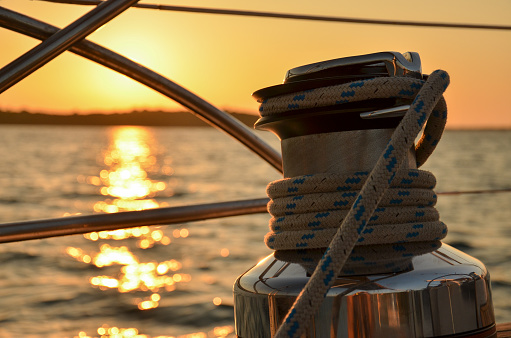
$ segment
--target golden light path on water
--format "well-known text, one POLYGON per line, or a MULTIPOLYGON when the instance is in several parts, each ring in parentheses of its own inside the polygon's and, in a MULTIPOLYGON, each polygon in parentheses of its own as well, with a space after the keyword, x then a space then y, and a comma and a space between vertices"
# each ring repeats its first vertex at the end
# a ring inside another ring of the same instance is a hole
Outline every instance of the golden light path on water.
MULTIPOLYGON (((159 204, 153 197, 160 195, 169 197, 173 195, 169 177, 174 173, 169 163, 158 163, 158 145, 149 130, 141 127, 124 126, 112 129, 110 145, 102 155, 102 161, 105 167, 98 176, 80 177, 78 180, 98 187, 101 194, 105 196, 105 200, 95 203, 93 211, 108 213, 149 209, 168 205, 164 203, 159 204), (150 176, 164 177, 166 181, 149 179, 150 176)), ((142 262, 127 246, 104 243, 105 240, 119 241, 132 238, 137 240, 137 247, 144 250, 159 245, 168 246, 174 240, 164 234, 161 227, 143 227, 87 233, 83 236, 91 241, 103 242, 99 247, 99 252, 88 252, 76 247, 69 247, 65 250, 68 255, 81 262, 94 265, 99 268, 116 265, 121 266, 116 276, 100 275, 91 277, 89 281, 92 286, 100 290, 115 289, 121 293, 140 291, 151 293, 148 297, 134 299, 135 305, 142 311, 158 307, 162 292, 171 292, 175 290, 176 284, 189 282, 192 278, 189 274, 179 273, 183 265, 176 260, 142 262)), ((105 324, 97 329, 97 334, 101 337, 119 338, 124 337, 150 337, 139 333, 137 328, 126 328, 110 327, 105 324)), ((209 332, 200 332, 178 336, 179 338, 206 337, 226 337, 234 331, 233 326, 221 326, 209 332)), ((190 234, 187 228, 176 229, 172 231, 172 238, 186 238, 190 234)), ((93 337, 82 331, 76 337, 84 338, 93 337)), ((216 296, 213 300, 214 305, 221 305, 221 299, 216 296)), ((230 254, 226 248, 220 255, 226 257, 230 254)), ((173 336, 157 336, 161 338, 173 336)))
MULTIPOLYGON (((99 328, 98 328, 97 332, 101 338, 151 338, 144 334, 139 334, 138 330, 134 328, 126 328, 128 329, 113 327, 109 327, 105 325, 99 328)), ((223 326, 221 327, 216 327, 208 333, 200 332, 177 336, 158 336, 153 338, 197 338, 220 337, 225 337, 233 332, 233 328, 230 326, 223 326)), ((81 331, 75 338, 92 338, 95 336, 88 336, 86 332, 81 331)))

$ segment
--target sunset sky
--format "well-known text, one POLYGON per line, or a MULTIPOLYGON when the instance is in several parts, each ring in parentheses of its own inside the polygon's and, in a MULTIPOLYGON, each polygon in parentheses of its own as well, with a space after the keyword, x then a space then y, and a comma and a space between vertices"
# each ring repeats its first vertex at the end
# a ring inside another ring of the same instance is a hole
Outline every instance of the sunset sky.
MULTIPOLYGON (((425 74, 440 68, 449 72, 452 81, 446 95, 450 115, 448 125, 452 128, 511 127, 510 83, 511 75, 511 31, 430 28, 333 23, 173 12, 131 8, 87 38, 137 61, 196 93, 220 108, 257 114, 257 104, 251 97, 251 93, 260 88, 280 83, 287 69, 322 60, 383 51, 414 51, 420 53, 425 74)), ((67 52, 0 95, 0 110, 23 110, 66 114, 77 113, 123 111, 146 109, 179 110, 179 106, 167 98, 125 77, 73 54, 67 52)), ((497 0, 489 2, 467 0, 431 1, 412 4, 408 1, 291 1, 287 0, 246 2, 224 0, 216 1, 197 0, 193 1, 147 0, 140 3, 148 3, 346 17, 414 21, 511 25, 511 0, 497 0)), ((93 8, 88 6, 49 3, 29 0, 0 0, 0 5, 63 28, 93 8)), ((5 29, 0 29, 0 65, 5 65, 40 42, 5 29)))

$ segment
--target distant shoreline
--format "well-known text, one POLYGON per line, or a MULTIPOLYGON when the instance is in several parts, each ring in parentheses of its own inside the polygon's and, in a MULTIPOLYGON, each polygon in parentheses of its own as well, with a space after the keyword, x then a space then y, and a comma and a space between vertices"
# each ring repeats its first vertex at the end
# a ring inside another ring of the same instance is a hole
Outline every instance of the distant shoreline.
MULTIPOLYGON (((93 126, 113 126, 122 125, 145 126, 184 127, 207 127, 211 125, 189 112, 140 111, 135 111, 124 113, 97 113, 65 115, 41 113, 35 113, 24 111, 20 112, 0 111, 0 125, 50 125, 93 126)), ((510 131, 511 127, 465 127, 447 126, 446 130, 453 131, 510 131)), ((245 113, 226 112, 247 126, 252 129, 259 116, 245 113)))
MULTIPOLYGON (((206 127, 210 125, 188 112, 139 111, 135 111, 126 113, 98 114, 100 113, 84 114, 62 115, 39 113, 33 113, 25 111, 19 112, 10 112, 0 111, 0 124, 27 125, 78 125, 101 126, 124 125, 155 126, 197 127, 206 127)), ((240 113, 228 113, 246 125, 252 128, 258 117, 253 115, 240 113)))

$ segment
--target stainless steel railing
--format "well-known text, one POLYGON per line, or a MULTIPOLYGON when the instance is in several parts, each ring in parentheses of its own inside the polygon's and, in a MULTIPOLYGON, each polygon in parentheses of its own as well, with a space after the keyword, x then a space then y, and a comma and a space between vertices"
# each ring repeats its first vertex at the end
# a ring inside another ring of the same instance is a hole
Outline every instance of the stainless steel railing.
MULTIPOLYGON (((87 40, 81 40, 101 25, 110 20, 137 1, 135 0, 109 0, 62 30, 40 21, 10 10, 0 7, 0 27, 45 41, 0 70, 0 92, 4 91, 61 53, 68 49, 72 52, 129 77, 174 100, 192 111, 195 115, 232 136, 258 155, 275 168, 282 172, 281 155, 258 137, 250 130, 237 120, 191 92, 157 73, 114 52, 87 40)), ((147 225, 168 224, 239 215, 266 212, 267 198, 258 199, 145 210, 141 211, 122 212, 113 214, 99 214, 8 223, 0 224, 0 243, 84 233, 95 231, 109 230, 147 225)))

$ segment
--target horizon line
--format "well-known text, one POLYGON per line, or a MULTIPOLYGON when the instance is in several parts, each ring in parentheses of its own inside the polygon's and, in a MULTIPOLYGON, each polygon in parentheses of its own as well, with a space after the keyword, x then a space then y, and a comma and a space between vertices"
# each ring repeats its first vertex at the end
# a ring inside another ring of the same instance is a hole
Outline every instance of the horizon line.
MULTIPOLYGON (((166 110, 157 108, 153 109, 138 109, 119 111, 101 111, 75 112, 67 114, 63 114, 54 112, 36 112, 25 109, 17 110, 17 111, 0 108, 0 116, 5 115, 29 114, 35 117, 37 116, 42 118, 46 117, 51 118, 85 118, 88 116, 99 116, 112 117, 115 115, 122 117, 128 117, 132 114, 154 113, 165 114, 179 114, 196 118, 196 122, 199 126, 203 124, 209 126, 206 122, 201 119, 191 112, 186 110, 166 110)), ((505 126, 496 126, 488 125, 484 126, 470 125, 451 125, 447 124, 444 130, 455 131, 507 131, 511 130, 511 125, 505 126)), ((127 125, 154 126, 157 124, 149 124, 121 123, 117 124, 113 123, 80 124, 76 123, 51 123, 51 121, 30 123, 28 122, 8 122, 0 120, 0 125, 77 125, 89 126, 114 125, 127 125)), ((253 119, 260 117, 257 113, 232 111, 234 110, 223 110, 232 115, 241 115, 245 117, 245 121, 240 121, 246 124, 250 127, 251 125, 246 123, 246 118, 253 119)), ((173 126, 171 125, 162 125, 165 126, 173 126)), ((174 126, 179 128, 179 125, 174 126)))

